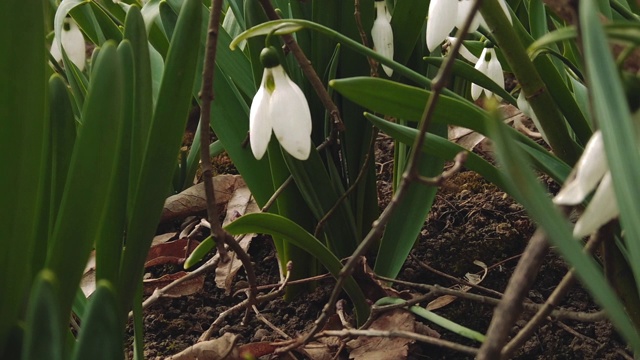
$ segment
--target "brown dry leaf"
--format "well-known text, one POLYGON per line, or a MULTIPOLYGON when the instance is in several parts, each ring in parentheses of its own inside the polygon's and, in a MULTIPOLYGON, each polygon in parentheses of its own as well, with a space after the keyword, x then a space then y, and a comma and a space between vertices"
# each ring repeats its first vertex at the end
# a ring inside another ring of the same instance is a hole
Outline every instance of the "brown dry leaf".
POLYGON ((271 354, 278 348, 275 344, 268 342, 254 342, 256 343, 251 343, 240 346, 239 349, 240 356, 244 359, 252 359, 271 354))
MULTIPOLYGON (((180 193, 167 198, 161 216, 161 222, 179 218, 184 218, 202 211, 206 210, 206 199, 204 183, 199 183, 187 189, 180 193)), ((224 206, 229 200, 238 188, 246 187, 246 185, 239 175, 218 175, 213 178, 217 206, 224 206)))
MULTIPOLYGON (((350 350, 350 359, 361 360, 367 360, 371 359, 382 360, 397 360, 406 359, 408 354, 409 345, 415 341, 409 339, 396 337, 396 338, 360 336, 354 340, 348 342, 347 346, 350 350)), ((377 319, 371 324, 370 329, 385 331, 404 331, 415 332, 415 322, 411 313, 401 309, 395 309, 384 314, 377 319)))
POLYGON ((242 359, 239 349, 235 345, 238 335, 229 333, 225 333, 222 337, 212 340, 197 343, 177 354, 166 358, 166 360, 238 360, 242 359))
POLYGON ((200 243, 196 240, 190 240, 186 238, 152 246, 149 251, 145 264, 145 268, 157 265, 166 264, 175 264, 180 265, 184 262, 186 258, 200 243))
POLYGON ((177 233, 175 232, 170 232, 172 233, 167 233, 155 236, 152 241, 152 246, 160 244, 166 243, 175 237, 176 237, 177 233))
MULTIPOLYGON (((427 304, 426 309, 431 311, 436 310, 448 305, 457 299, 457 297, 452 295, 442 295, 427 304)), ((483 281, 487 274, 488 270, 486 264, 476 259, 473 263, 484 269, 483 270, 483 275, 479 276, 475 274, 469 273, 465 274, 465 278, 468 282, 476 285, 483 281)), ((472 288, 469 286, 463 286, 457 285, 452 287, 460 291, 465 292, 469 291, 472 288)))
MULTIPOLYGON (((261 211, 251 194, 247 186, 236 188, 232 196, 228 201, 226 215, 222 225, 225 226, 242 215, 261 211)), ((234 277, 243 265, 234 252, 229 252, 230 261, 224 263, 220 263, 216 270, 215 282, 218 287, 224 289, 227 294, 230 293, 234 277)), ((240 246, 247 251, 255 234, 247 234, 238 240, 240 246)))
MULTIPOLYGON (((454 126, 449 126, 448 139, 457 144, 471 151, 478 146, 485 143, 486 137, 483 135, 472 130, 466 128, 454 126)), ((499 108, 503 116, 504 122, 508 124, 513 124, 512 126, 526 135, 535 138, 541 138, 540 134, 530 130, 525 124, 531 123, 530 119, 516 107, 510 104, 502 104, 499 108)))
MULTIPOLYGON (((175 297, 185 296, 194 294, 203 289, 205 277, 204 273, 194 278, 187 280, 168 290, 164 290, 164 295, 175 297)), ((167 274, 155 279, 147 279, 143 280, 143 291, 145 295, 151 295, 156 289, 160 289, 165 287, 176 280, 187 275, 189 273, 182 271, 171 274, 167 274)))

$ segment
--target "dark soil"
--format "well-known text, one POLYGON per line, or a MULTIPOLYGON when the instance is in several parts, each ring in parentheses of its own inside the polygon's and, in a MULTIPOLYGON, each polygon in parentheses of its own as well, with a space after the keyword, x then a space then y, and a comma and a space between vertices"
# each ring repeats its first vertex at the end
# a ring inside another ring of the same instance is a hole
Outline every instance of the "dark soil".
MULTIPOLYGON (((441 190, 412 253, 399 276, 403 280, 421 284, 455 285, 451 281, 424 268, 422 262, 442 272, 460 278, 468 272, 477 273, 481 269, 472 263, 477 259, 489 266, 488 274, 480 285, 500 292, 504 290, 521 253, 525 247, 535 228, 520 205, 515 203, 503 192, 471 171, 463 171, 450 180, 441 190)), ((144 321, 145 331, 145 358, 152 359, 172 355, 194 344, 221 312, 241 301, 243 297, 232 297, 224 294, 224 290, 216 288, 212 274, 208 274, 203 291, 195 295, 160 301, 146 310, 144 321)), ((623 359, 622 353, 626 353, 624 343, 608 322, 582 323, 571 321, 553 321, 541 327, 516 355, 514 359, 623 359)), ((311 327, 327 300, 334 280, 328 279, 319 282, 315 290, 290 302, 285 302, 280 298, 261 305, 260 312, 272 323, 290 336, 295 337, 311 327)), ((435 312, 453 321, 482 333, 486 332, 493 315, 493 306, 459 299, 435 312)), ((229 332, 241 335, 241 343, 283 339, 250 312, 247 324, 242 324, 243 312, 229 316, 217 334, 229 332)), ((529 299, 537 303, 543 303, 566 273, 567 265, 551 251, 538 274, 534 288, 529 293, 529 299)), ((278 283, 278 270, 272 244, 268 237, 258 237, 251 243, 250 254, 255 263, 259 285, 278 283)), ((378 183, 381 207, 387 204, 391 196, 390 173, 393 142, 383 137, 378 143, 377 159, 378 183)), ((447 349, 416 343, 410 352, 410 359, 472 359, 472 357, 447 349)), ((576 284, 561 304, 562 308, 584 312, 596 312, 598 308, 585 290, 576 284)), ((475 347, 479 344, 429 323, 444 339, 475 347)), ((532 314, 524 313, 512 331, 513 336, 532 314)), ((557 191, 557 185, 551 181, 546 182, 551 193, 557 191)), ((420 290, 397 286, 398 289, 420 293, 420 290)), ((241 271, 237 280, 244 279, 241 271)))

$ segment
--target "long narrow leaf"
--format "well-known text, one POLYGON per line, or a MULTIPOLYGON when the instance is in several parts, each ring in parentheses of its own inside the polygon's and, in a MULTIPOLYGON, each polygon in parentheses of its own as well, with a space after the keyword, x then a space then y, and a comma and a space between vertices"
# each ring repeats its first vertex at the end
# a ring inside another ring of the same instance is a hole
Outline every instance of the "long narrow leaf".
POLYGON ((193 45, 199 43, 201 34, 202 3, 198 0, 186 0, 182 8, 168 54, 163 78, 140 171, 139 181, 127 233, 127 242, 120 271, 120 282, 119 287, 121 300, 120 311, 128 311, 143 271, 143 264, 155 230, 165 198, 169 191, 176 160, 191 102, 198 51, 198 47, 193 45))
MULTIPOLYGON (((625 230, 625 242, 631 256, 630 264, 638 284, 640 284, 640 225, 638 221, 640 217, 640 207, 637 202, 640 195, 640 190, 637 186, 640 182, 640 156, 637 145, 636 132, 624 91, 613 58, 609 52, 602 49, 608 49, 608 43, 601 25, 598 20, 597 6, 590 2, 582 2, 580 9, 580 20, 583 25, 583 44, 588 77, 591 87, 590 97, 592 102, 594 114, 602 131, 606 152, 607 159, 612 175, 617 202, 619 207, 621 220, 625 230)), ((640 351, 640 344, 636 344, 636 349, 640 351)))

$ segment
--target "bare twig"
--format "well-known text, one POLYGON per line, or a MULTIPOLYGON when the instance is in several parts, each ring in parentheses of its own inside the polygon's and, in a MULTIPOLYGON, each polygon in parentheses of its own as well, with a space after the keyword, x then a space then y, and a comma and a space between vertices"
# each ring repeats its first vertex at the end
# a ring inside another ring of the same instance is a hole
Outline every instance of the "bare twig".
MULTIPOLYGON (((220 255, 215 255, 204 264, 197 269, 180 278, 173 281, 164 287, 160 289, 156 289, 142 304, 142 310, 148 307, 157 301, 162 298, 168 297, 168 292, 175 287, 189 280, 197 277, 211 270, 216 268, 218 264, 220 259, 220 255)), ((130 319, 132 316, 132 311, 129 314, 130 319)))
POLYGON ((229 233, 222 229, 215 201, 215 195, 212 177, 213 173, 209 151, 210 135, 210 121, 211 105, 214 99, 213 88, 214 70, 221 11, 222 5, 222 0, 213 0, 208 26, 203 73, 202 87, 200 92, 201 104, 201 116, 200 120, 201 136, 201 163, 206 191, 208 220, 211 225, 211 233, 217 239, 218 249, 222 260, 226 260, 226 253, 222 242, 228 245, 237 255, 244 267, 250 287, 247 302, 251 305, 255 304, 256 292, 256 275, 249 256, 229 233))
MULTIPOLYGON (((421 120, 418 134, 412 147, 407 166, 400 185, 392 200, 372 226, 370 230, 341 270, 334 288, 328 301, 325 305, 321 314, 314 324, 313 328, 305 335, 289 346, 280 350, 286 351, 308 342, 325 324, 333 310, 333 306, 336 302, 346 279, 353 271, 361 256, 365 254, 371 245, 380 238, 386 225, 397 208, 406 195, 411 182, 416 181, 420 175, 418 171, 418 167, 427 130, 431 122, 436 105, 447 83, 448 77, 454 64, 455 56, 458 52, 462 42, 455 42, 451 54, 446 60, 432 83, 432 93, 427 102, 421 120)), ((458 31, 458 37, 467 32, 479 5, 476 0, 463 25, 458 31)))
MULTIPOLYGON (((498 305, 502 299, 479 295, 436 285, 414 283, 375 275, 375 278, 380 280, 399 284, 429 291, 427 295, 421 297, 417 297, 400 304, 386 305, 383 307, 376 308, 384 311, 394 308, 404 307, 430 300, 437 296, 444 295, 449 295, 473 301, 490 305, 498 305)), ((593 313, 583 312, 579 312, 562 309, 553 309, 549 315, 555 319, 564 319, 585 322, 595 322, 607 319, 604 311, 592 312, 593 313)), ((538 304, 531 302, 525 302, 521 305, 525 310, 538 311, 544 307, 544 304, 538 304)))
POLYGON ((468 156, 468 151, 460 151, 456 156, 454 160, 454 165, 450 169, 445 171, 439 175, 435 177, 430 178, 418 175, 417 180, 421 182, 426 185, 435 186, 443 186, 444 182, 462 169, 465 162, 468 156))
MULTIPOLYGON (((292 35, 288 34, 282 36, 287 47, 290 49, 300 66, 302 71, 314 89, 322 103, 329 113, 332 120, 332 124, 337 131, 345 131, 345 127, 338 109, 328 93, 321 80, 312 66, 310 61, 299 46, 292 35)), ((259 0, 267 16, 271 20, 278 20, 280 17, 275 10, 269 0, 259 0)))
MULTIPOLYGON (((354 16, 356 25, 358 29, 361 40, 361 42, 364 46, 369 47, 368 38, 363 28, 361 19, 360 4, 360 0, 354 0, 354 16)), ((378 63, 374 59, 367 57, 369 63, 370 69, 370 77, 378 77, 378 73, 377 71, 378 67, 378 63)))

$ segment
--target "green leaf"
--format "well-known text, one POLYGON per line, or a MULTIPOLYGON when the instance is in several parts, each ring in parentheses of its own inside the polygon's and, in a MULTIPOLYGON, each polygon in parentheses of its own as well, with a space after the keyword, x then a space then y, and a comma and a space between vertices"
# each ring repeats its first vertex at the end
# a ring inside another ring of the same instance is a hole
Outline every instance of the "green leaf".
MULTIPOLYGON (((631 257, 629 262, 634 274, 637 284, 640 284, 640 225, 637 220, 640 215, 640 208, 636 200, 640 194, 638 187, 640 180, 640 168, 629 164, 640 164, 640 156, 637 145, 636 132, 619 74, 610 53, 601 49, 608 49, 608 42, 598 18, 597 8, 593 3, 583 3, 580 8, 580 21, 583 26, 583 43, 587 73, 590 85, 590 95, 593 112, 602 132, 607 160, 611 173, 622 224, 625 232, 625 243, 631 257)), ((636 351, 640 351, 640 343, 627 332, 624 336, 633 346, 636 351)))
POLYGON ((89 253, 95 240, 99 236, 114 177, 116 162, 119 156, 117 151, 122 123, 123 100, 121 63, 116 53, 115 45, 111 42, 107 42, 100 52, 93 73, 92 80, 83 111, 83 124, 78 134, 70 164, 65 190, 60 205, 47 258, 47 266, 61 279, 65 279, 60 284, 60 298, 61 314, 68 314, 89 253))
POLYGON ((133 72, 134 86, 132 96, 133 107, 130 112, 130 121, 126 123, 131 132, 129 186, 129 209, 132 205, 131 202, 136 191, 135 186, 139 181, 139 173, 150 128, 153 114, 153 93, 151 61, 150 56, 150 48, 148 44, 142 15, 140 9, 136 6, 131 6, 127 13, 125 21, 124 38, 130 42, 132 48, 133 56, 131 67, 133 72))
POLYGON ((119 295, 121 299, 120 309, 127 312, 130 307, 132 299, 142 275, 144 261, 151 243, 164 201, 169 191, 186 122, 190 109, 199 48, 193 45, 200 43, 202 12, 202 3, 198 0, 186 0, 183 5, 167 56, 163 78, 149 133, 139 177, 139 182, 132 206, 127 236, 127 242, 120 271, 119 295))
POLYGON ((199 262, 216 246, 216 242, 211 235, 209 236, 201 242, 193 251, 186 260, 183 266, 185 270, 189 269, 199 262))
MULTIPOLYGON (((342 265, 336 256, 318 240, 298 225, 283 217, 274 214, 262 213, 254 213, 242 216, 225 227, 227 231, 234 235, 250 233, 264 233, 284 239, 303 249, 318 259, 323 265, 334 277, 338 278, 342 265)), ((364 322, 369 314, 369 307, 363 294, 360 288, 351 275, 345 281, 344 288, 347 293, 353 302, 356 309, 358 323, 364 322)), ((300 266, 294 263, 293 266, 300 266)))
POLYGON ((92 295, 86 312, 86 316, 79 331, 77 343, 73 351, 72 360, 79 360, 90 359, 103 360, 122 359, 124 351, 121 332, 122 332, 118 303, 115 290, 111 282, 103 280, 97 283, 96 290, 92 295))
POLYGON ((27 310, 24 341, 22 345, 22 360, 37 360, 44 359, 59 360, 63 359, 64 324, 60 315, 58 308, 58 287, 59 283, 58 279, 52 271, 48 270, 43 270, 35 278, 30 295, 27 310))
POLYGON ((0 70, 3 84, 0 88, 0 166, 4 175, 0 177, 0 187, 4 190, 0 204, 0 227, 3 231, 0 241, 2 248, 0 255, 0 328, 0 355, 4 350, 10 329, 14 327, 23 306, 25 294, 36 270, 41 268, 42 264, 31 264, 33 246, 46 246, 44 240, 37 241, 36 232, 42 202, 45 159, 44 145, 48 143, 47 83, 44 35, 44 15, 41 1, 8 0, 0 2, 0 30, 4 36, 0 36, 0 70))
MULTIPOLYGON (((395 278, 401 269, 418 237, 433 203, 438 187, 426 185, 415 181, 407 188, 407 194, 391 217, 382 236, 374 268, 375 273, 387 277, 395 278)), ((421 176, 432 177, 440 174, 445 161, 435 156, 422 156, 417 168, 421 176)), ((434 124, 430 130, 440 135, 447 135, 447 126, 440 124, 434 124)))
MULTIPOLYGON (((363 77, 330 81, 330 85, 346 97, 373 111, 385 114, 393 117, 411 120, 421 119, 422 113, 422 108, 427 101, 431 92, 418 88, 400 84, 387 80, 363 77)), ((441 123, 468 128, 488 136, 487 124, 492 120, 485 111, 468 102, 454 99, 442 94, 438 101, 433 119, 434 123, 441 123)), ((509 129, 525 147, 526 151, 532 155, 540 169, 559 181, 563 181, 571 170, 566 164, 527 137, 513 129, 509 129)))
POLYGON ((312 148, 309 158, 304 161, 297 160, 287 154, 284 154, 285 161, 302 196, 317 220, 321 219, 337 204, 337 209, 324 225, 323 230, 327 234, 328 244, 332 251, 340 258, 349 256, 355 249, 359 239, 356 239, 356 231, 354 218, 350 208, 346 202, 338 203, 339 196, 333 187, 327 186, 331 181, 318 152, 312 148))

